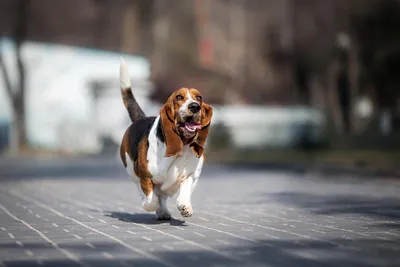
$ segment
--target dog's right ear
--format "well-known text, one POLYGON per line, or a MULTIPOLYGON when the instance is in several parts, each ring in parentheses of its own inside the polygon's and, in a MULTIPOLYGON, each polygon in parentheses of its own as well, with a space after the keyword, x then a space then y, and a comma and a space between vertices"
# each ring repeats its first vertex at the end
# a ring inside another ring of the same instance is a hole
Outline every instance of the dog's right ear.
POLYGON ((166 145, 166 152, 164 156, 167 157, 178 155, 182 151, 183 147, 183 143, 180 137, 177 132, 175 118, 175 112, 171 104, 171 100, 169 99, 160 110, 160 116, 163 133, 166 145))
POLYGON ((203 155, 205 143, 210 129, 211 121, 213 113, 213 110, 211 106, 203 102, 202 107, 202 114, 201 121, 202 129, 200 130, 199 131, 195 140, 191 145, 193 153, 199 158, 203 155))

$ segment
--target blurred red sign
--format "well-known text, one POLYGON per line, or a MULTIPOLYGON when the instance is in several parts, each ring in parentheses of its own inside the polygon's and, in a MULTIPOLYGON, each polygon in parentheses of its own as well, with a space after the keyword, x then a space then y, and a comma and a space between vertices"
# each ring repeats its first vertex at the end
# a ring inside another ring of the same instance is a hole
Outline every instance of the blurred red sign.
POLYGON ((213 45, 210 39, 208 38, 203 38, 200 40, 199 49, 200 50, 199 52, 200 60, 201 64, 206 65, 211 65, 213 62, 213 45))

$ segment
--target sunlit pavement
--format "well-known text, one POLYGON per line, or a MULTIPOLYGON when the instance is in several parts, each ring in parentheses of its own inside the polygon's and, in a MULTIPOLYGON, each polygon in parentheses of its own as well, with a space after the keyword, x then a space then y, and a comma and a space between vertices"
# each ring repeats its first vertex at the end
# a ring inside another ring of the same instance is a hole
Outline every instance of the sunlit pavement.
POLYGON ((218 165, 206 165, 193 197, 194 216, 190 218, 182 218, 175 205, 175 199, 169 199, 169 208, 175 218, 167 222, 156 221, 154 214, 140 210, 137 190, 115 158, 100 157, 91 159, 7 160, 0 163, 1 186, 0 193, 0 266, 186 266, 384 266, 400 266, 400 183, 393 179, 366 179, 350 177, 330 177, 264 169, 237 168, 218 165))

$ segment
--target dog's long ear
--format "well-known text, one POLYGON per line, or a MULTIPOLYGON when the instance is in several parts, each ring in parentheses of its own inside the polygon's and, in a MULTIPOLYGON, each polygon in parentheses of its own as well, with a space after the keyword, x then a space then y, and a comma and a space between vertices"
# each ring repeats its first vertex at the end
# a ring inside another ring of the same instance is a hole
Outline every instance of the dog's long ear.
POLYGON ((166 104, 162 107, 160 111, 160 115, 163 133, 166 145, 166 152, 164 156, 167 157, 173 156, 178 154, 182 151, 183 147, 183 143, 181 139, 177 133, 174 118, 175 118, 174 111, 171 106, 169 99, 166 104))
POLYGON ((191 145, 193 153, 199 158, 203 155, 204 151, 204 147, 210 128, 213 111, 212 107, 209 105, 203 102, 201 111, 202 115, 201 120, 202 129, 200 130, 199 131, 195 140, 191 145))

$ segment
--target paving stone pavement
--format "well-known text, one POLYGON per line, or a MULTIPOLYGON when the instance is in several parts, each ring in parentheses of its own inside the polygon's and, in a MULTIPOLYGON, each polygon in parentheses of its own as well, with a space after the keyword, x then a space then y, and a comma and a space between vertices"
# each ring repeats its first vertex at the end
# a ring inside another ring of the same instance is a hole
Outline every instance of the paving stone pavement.
POLYGON ((169 200, 169 208, 175 218, 167 222, 156 221, 154 214, 141 210, 137 190, 115 158, 96 158, 33 160, 6 159, 0 163, 0 267, 26 266, 52 266, 56 267, 81 266, 288 266, 400 266, 400 182, 393 180, 363 179, 359 177, 326 177, 322 174, 312 175, 256 169, 237 168, 230 166, 206 165, 193 197, 194 216, 190 218, 181 218, 175 204, 176 197, 169 200))

